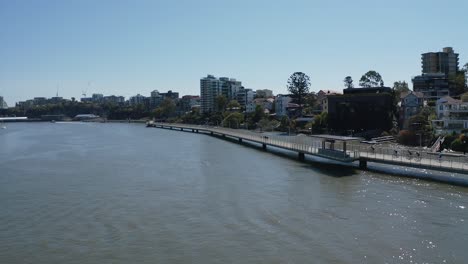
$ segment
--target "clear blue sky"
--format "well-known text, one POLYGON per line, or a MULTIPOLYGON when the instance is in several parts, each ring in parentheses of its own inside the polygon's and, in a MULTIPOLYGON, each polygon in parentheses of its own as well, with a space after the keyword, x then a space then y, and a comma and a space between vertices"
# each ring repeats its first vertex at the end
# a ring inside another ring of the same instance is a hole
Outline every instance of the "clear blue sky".
POLYGON ((468 63, 468 0, 451 1, 413 0, 294 1, 218 0, 179 1, 107 0, 45 0, 15 1, 2 0, 0 4, 0 93, 10 105, 17 101, 39 96, 53 97, 58 87, 60 96, 80 98, 82 92, 111 94, 129 96, 139 93, 148 96, 151 90, 165 91, 170 89, 185 94, 199 94, 199 79, 207 74, 236 78, 242 81, 245 87, 257 89, 272 89, 275 93, 285 93, 287 79, 292 72, 303 71, 311 77, 312 90, 329 89, 343 89, 342 79, 351 74, 356 84, 362 74, 371 69, 379 71, 387 86, 400 79, 410 82, 411 77, 420 73, 420 53, 440 50, 446 46, 452 46, 460 55, 460 64, 468 63))

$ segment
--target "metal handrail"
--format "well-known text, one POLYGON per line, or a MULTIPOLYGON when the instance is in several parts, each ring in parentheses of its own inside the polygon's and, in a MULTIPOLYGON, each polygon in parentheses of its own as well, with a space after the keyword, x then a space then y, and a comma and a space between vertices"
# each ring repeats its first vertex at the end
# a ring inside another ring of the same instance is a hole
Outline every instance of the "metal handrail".
MULTIPOLYGON (((347 151, 353 159, 365 158, 371 161, 379 161, 397 163, 404 165, 422 165, 435 168, 446 168, 462 170, 468 170, 468 160, 466 156, 457 156, 441 155, 428 151, 418 150, 411 150, 412 156, 410 157, 407 149, 402 149, 378 146, 372 150, 369 146, 365 145, 351 143, 347 145, 347 151), (393 155, 395 149, 398 155, 393 155), (419 156, 415 158, 417 152, 419 156)), ((307 136, 301 137, 296 136, 292 137, 285 136, 271 135, 266 136, 252 131, 223 128, 218 128, 203 126, 184 126, 173 124, 164 124, 156 123, 165 127, 171 127, 193 129, 222 134, 228 136, 240 138, 266 144, 276 147, 283 148, 309 154, 316 155, 321 147, 321 141, 307 136)), ((336 150, 342 150, 339 146, 336 150)))

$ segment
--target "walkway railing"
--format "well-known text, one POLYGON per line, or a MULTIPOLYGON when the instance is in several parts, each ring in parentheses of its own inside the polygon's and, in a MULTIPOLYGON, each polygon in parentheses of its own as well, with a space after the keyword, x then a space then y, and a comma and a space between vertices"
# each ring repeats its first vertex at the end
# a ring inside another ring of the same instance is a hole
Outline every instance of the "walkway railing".
POLYGON ((213 133, 233 138, 246 140, 293 151, 343 161, 351 161, 359 159, 364 159, 372 162, 376 162, 400 165, 402 166, 417 167, 440 169, 452 169, 456 171, 468 172, 468 158, 461 155, 440 155, 433 152, 398 149, 387 147, 378 147, 356 143, 347 143, 346 155, 339 145, 335 147, 338 152, 330 152, 319 151, 322 147, 322 141, 316 138, 305 136, 294 136, 266 135, 246 130, 223 128, 206 126, 171 124, 156 123, 155 125, 160 126, 177 128, 198 130, 204 132, 213 133))
POLYGON ((405 166, 422 167, 443 168, 447 168, 457 170, 462 170, 468 172, 468 159, 465 155, 443 154, 420 150, 408 149, 399 149, 388 147, 374 147, 374 149, 370 146, 361 145, 357 147, 361 157, 365 158, 370 161, 400 164, 405 166))

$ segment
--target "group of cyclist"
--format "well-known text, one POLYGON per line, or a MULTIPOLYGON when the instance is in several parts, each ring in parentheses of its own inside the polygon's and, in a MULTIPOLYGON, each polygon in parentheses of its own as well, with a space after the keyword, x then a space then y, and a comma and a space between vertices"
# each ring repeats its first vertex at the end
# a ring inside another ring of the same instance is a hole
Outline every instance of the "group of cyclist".
MULTIPOLYGON (((405 150, 407 151, 407 157, 410 161, 413 157, 417 160, 420 160, 421 158, 421 154, 417 151, 413 152, 409 150, 405 150), (414 156, 412 155, 415 154, 414 156)), ((398 150, 394 150, 393 157, 398 157, 398 150)))
MULTIPOLYGON (((406 158, 410 160, 414 158, 416 160, 421 160, 421 153, 417 151, 406 150, 407 154, 406 158)), ((398 158, 399 153, 398 150, 393 150, 393 158, 398 158)), ((439 153, 438 158, 439 162, 443 161, 442 160, 442 153, 439 153)), ((373 145, 370 147, 373 153, 375 152, 375 148, 373 145)))

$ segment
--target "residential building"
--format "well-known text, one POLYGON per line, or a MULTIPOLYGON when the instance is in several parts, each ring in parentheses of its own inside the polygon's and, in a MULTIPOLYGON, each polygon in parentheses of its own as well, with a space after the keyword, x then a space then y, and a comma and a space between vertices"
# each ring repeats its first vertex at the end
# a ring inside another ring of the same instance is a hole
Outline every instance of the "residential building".
POLYGON ((196 107, 200 105, 200 96, 186 95, 184 96, 182 96, 178 103, 178 111, 182 113, 183 113, 191 111, 194 107, 196 107))
POLYGON ((142 95, 138 94, 137 95, 130 97, 129 102, 129 104, 133 106, 136 105, 141 104, 145 105, 146 101, 146 97, 142 95))
POLYGON ((104 95, 102 94, 92 94, 92 98, 91 96, 93 102, 95 102, 99 103, 103 101, 104 95))
POLYGON ((437 134, 451 133, 453 132, 460 133, 464 129, 468 129, 468 102, 464 102, 460 100, 455 99, 449 96, 446 96, 436 101, 436 108, 437 120, 432 120, 432 124, 434 129, 437 134))
POLYGON ((35 97, 33 100, 33 105, 43 105, 47 104, 47 98, 43 97, 35 97))
POLYGON ((16 105, 18 107, 22 109, 26 109, 30 108, 34 106, 34 100, 30 99, 31 100, 21 101, 17 102, 16 105))
POLYGON ((201 112, 204 113, 209 113, 215 111, 216 111, 216 107, 215 102, 217 96, 221 94, 221 84, 219 80, 212 75, 207 75, 207 77, 203 78, 200 79, 200 86, 201 108, 201 112))
POLYGON ((330 95, 326 97, 328 110, 328 119, 329 129, 336 131, 361 131, 376 130, 387 131, 391 129, 393 125, 393 100, 392 89, 388 87, 374 87, 370 88, 351 88, 343 89, 343 95, 330 95))
POLYGON ((242 108, 246 109, 248 105, 252 103, 256 95, 256 92, 251 89, 242 87, 237 91, 236 96, 234 99, 240 104, 241 108, 242 108))
MULTIPOLYGON (((455 96, 462 92, 463 92, 463 87, 459 87, 460 85, 455 82, 454 78, 460 74, 459 67, 459 54, 455 53, 452 47, 446 47, 440 52, 430 52, 421 54, 422 64, 422 74, 412 78, 413 86, 413 90, 416 92, 422 92, 425 100, 435 101, 445 96, 455 96)), ((462 78, 464 78, 463 74, 462 78)))
POLYGON ((275 111, 277 116, 279 117, 283 116, 287 116, 288 112, 287 110, 288 106, 288 105, 292 100, 292 98, 288 95, 282 95, 280 94, 276 96, 275 101, 275 111))
POLYGON ((164 99, 163 95, 158 92, 160 91, 157 90, 155 90, 151 92, 149 100, 150 100, 150 106, 151 108, 155 108, 159 106, 162 102, 164 99))
POLYGON ((225 77, 220 77, 219 80, 221 84, 221 94, 226 97, 228 101, 235 99, 237 93, 242 87, 242 86, 241 82, 236 80, 236 79, 225 77))
POLYGON ((67 101, 62 98, 63 97, 55 96, 57 97, 53 97, 47 100, 47 103, 53 104, 57 104, 65 101, 67 101))
POLYGON ((113 95, 109 96, 105 96, 102 94, 92 94, 92 96, 90 97, 82 97, 80 100, 81 102, 104 103, 124 104, 125 102, 125 97, 121 96, 117 96, 113 95))
POLYGON ((417 115, 424 106, 424 95, 420 92, 416 92, 410 91, 401 93, 400 98, 400 110, 399 119, 400 127, 407 129, 412 124, 407 124, 407 120, 411 117, 417 115))
POLYGON ((261 90, 256 90, 256 97, 259 98, 269 98, 273 97, 273 91, 268 89, 259 89, 261 90))
POLYGON ((118 96, 113 95, 109 96, 104 96, 102 100, 105 103, 121 104, 124 104, 125 102, 125 97, 123 96, 118 96))
POLYGON ((286 113, 289 118, 298 118, 302 116, 302 109, 303 109, 301 105, 294 103, 288 103, 286 109, 286 113))
POLYGON ((416 76, 412 79, 413 85, 413 90, 417 92, 422 93, 424 100, 431 101, 435 101, 441 98, 450 94, 450 89, 449 80, 444 73, 430 73, 416 76))
POLYGON ((242 93, 243 88, 241 82, 231 78, 225 77, 217 78, 212 75, 206 75, 208 76, 200 79, 200 87, 201 109, 202 113, 207 113, 211 112, 216 111, 216 97, 220 95, 225 96, 228 101, 238 98, 239 93, 242 93))
POLYGON ((341 95, 342 93, 338 91, 332 90, 320 90, 317 94, 317 100, 320 110, 324 112, 328 112, 328 101, 326 100, 327 96, 334 95, 341 95))
POLYGON ((273 110, 274 104, 274 99, 272 98, 267 98, 261 97, 263 98, 257 98, 255 99, 250 103, 246 106, 246 112, 248 113, 255 112, 256 106, 258 105, 260 106, 269 113, 273 110))
POLYGON ((425 74, 438 73, 442 73, 448 76, 455 76, 459 70, 459 54, 455 53, 454 52, 453 48, 449 47, 445 47, 442 52, 430 52, 422 54, 422 73, 425 74))
POLYGON ((16 105, 17 106, 23 109, 27 109, 36 106, 41 106, 49 104, 57 104, 63 102, 68 101, 67 99, 63 99, 62 97, 57 96, 48 99, 44 97, 35 97, 35 98, 24 101, 17 102, 16 105))
POLYGON ((246 113, 251 113, 255 112, 257 105, 256 103, 252 102, 248 104, 247 104, 245 108, 246 113))
POLYGON ((8 108, 7 104, 4 100, 3 96, 0 96, 0 109, 4 109, 8 108))
POLYGON ((158 94, 164 98, 168 98, 174 100, 178 100, 179 98, 179 93, 177 92, 172 92, 172 90, 168 90, 168 92, 166 93, 160 93, 158 94))

